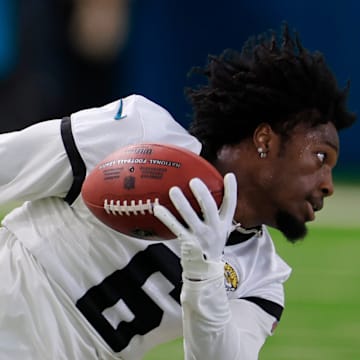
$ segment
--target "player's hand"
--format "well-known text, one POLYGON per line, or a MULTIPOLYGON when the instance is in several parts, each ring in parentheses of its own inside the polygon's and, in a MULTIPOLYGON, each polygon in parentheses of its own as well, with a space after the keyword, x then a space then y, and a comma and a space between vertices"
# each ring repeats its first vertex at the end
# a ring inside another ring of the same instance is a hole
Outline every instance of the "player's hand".
POLYGON ((181 252, 181 259, 185 277, 195 280, 202 280, 211 278, 221 270, 221 275, 223 272, 223 266, 221 260, 225 244, 229 234, 232 229, 232 222, 235 210, 237 199, 237 186, 235 176, 231 173, 224 176, 224 197, 219 211, 214 199, 205 184, 200 179, 195 178, 190 181, 189 185, 202 211, 203 219, 199 218, 178 186, 170 189, 169 195, 173 204, 188 226, 188 229, 178 221, 165 207, 157 204, 154 208, 154 214, 161 221, 182 241, 181 252))

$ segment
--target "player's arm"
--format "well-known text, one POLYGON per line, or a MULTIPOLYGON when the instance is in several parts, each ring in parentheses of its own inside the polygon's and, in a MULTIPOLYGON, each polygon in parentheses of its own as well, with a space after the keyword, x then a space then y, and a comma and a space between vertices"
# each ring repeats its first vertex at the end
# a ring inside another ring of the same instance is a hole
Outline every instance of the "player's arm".
POLYGON ((276 319, 267 313, 254 303, 240 299, 228 301, 224 289, 223 274, 217 279, 195 283, 184 279, 182 295, 184 346, 185 360, 222 359, 251 360, 258 359, 258 354, 266 339, 271 333, 271 329, 276 319))
POLYGON ((183 322, 184 348, 186 359, 191 360, 227 359, 252 360, 257 359, 259 351, 270 331, 274 318, 255 305, 244 300, 229 301, 227 297, 224 282, 224 265, 221 260, 226 240, 232 228, 232 222, 236 204, 236 181, 233 174, 227 174, 224 179, 224 185, 225 191, 221 209, 218 210, 214 199, 202 181, 194 178, 189 184, 201 207, 204 219, 198 217, 179 188, 172 188, 169 194, 173 203, 187 224, 188 228, 179 223, 173 215, 162 206, 155 206, 155 215, 175 234, 182 240, 181 259, 183 270, 183 287, 181 297, 183 312, 183 322))
POLYGON ((60 134, 60 120, 52 120, 33 125, 20 131, 16 131, 0 135, 0 204, 18 201, 30 200, 48 196, 64 196, 70 187, 72 182, 72 171, 60 134))

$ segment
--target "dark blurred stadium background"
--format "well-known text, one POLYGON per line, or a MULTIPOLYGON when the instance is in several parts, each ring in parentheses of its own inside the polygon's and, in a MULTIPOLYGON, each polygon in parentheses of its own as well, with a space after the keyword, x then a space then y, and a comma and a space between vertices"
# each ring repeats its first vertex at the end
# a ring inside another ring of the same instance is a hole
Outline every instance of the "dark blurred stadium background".
MULTIPOLYGON (((186 76, 192 66, 204 66, 208 54, 218 54, 225 48, 239 48, 249 36, 271 29, 279 30, 283 21, 299 32, 304 45, 312 50, 322 50, 342 86, 351 80, 349 104, 351 110, 358 113, 360 92, 360 2, 356 0, 338 1, 316 0, 254 0, 250 1, 178 0, 0 0, 0 132, 16 130, 32 123, 52 118, 58 118, 83 108, 101 105, 132 93, 138 93, 148 97, 167 108, 179 122, 186 126, 189 120, 190 108, 184 97, 184 87, 196 84, 200 79, 186 76)), ((261 359, 360 359, 359 336, 360 267, 357 260, 360 249, 359 201, 360 197, 360 142, 360 119, 355 126, 341 134, 341 151, 339 164, 335 171, 336 192, 311 228, 309 239, 295 248, 283 241, 278 241, 280 254, 295 268, 288 287, 288 314, 275 337, 271 339, 261 359)), ((147 359, 181 359, 181 344, 176 342, 149 355, 147 359)))
MULTIPOLYGON (((221 4, 214 0, 106 0, 102 1, 90 0, 0 0, 0 111, 2 115, 0 126, 2 132, 20 128, 31 123, 50 118, 57 118, 83 108, 100 105, 132 93, 141 93, 164 106, 184 125, 188 124, 190 109, 184 97, 184 87, 196 84, 200 79, 186 77, 191 67, 204 65, 208 54, 217 54, 227 47, 239 48, 249 36, 270 29, 279 30, 283 21, 299 32, 304 45, 312 50, 321 49, 342 85, 351 80, 350 108, 357 113, 360 93, 360 25, 358 18, 360 3, 355 0, 343 2, 331 2, 324 0, 299 0, 293 1, 279 0, 227 1, 221 4)), ((360 121, 356 126, 342 134, 341 156, 337 174, 345 172, 351 175, 359 172, 360 147, 356 144, 360 131, 360 121)))

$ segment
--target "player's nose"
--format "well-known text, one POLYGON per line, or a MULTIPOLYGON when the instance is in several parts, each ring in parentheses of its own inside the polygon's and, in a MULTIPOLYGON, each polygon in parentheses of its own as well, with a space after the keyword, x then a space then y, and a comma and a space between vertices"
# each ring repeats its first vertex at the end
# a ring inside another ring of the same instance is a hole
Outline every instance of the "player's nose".
POLYGON ((327 197, 333 195, 334 191, 334 187, 333 178, 331 170, 328 170, 325 174, 320 185, 320 188, 322 193, 324 197, 327 197))

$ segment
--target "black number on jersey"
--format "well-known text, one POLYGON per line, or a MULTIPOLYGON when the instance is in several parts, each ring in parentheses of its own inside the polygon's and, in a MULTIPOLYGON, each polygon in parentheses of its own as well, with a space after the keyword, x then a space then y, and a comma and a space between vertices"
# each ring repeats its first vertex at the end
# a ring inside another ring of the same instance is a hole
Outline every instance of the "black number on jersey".
POLYGON ((165 245, 157 243, 149 246, 144 250, 137 253, 123 269, 117 270, 104 279, 101 283, 91 288, 77 301, 76 306, 102 337, 107 342, 114 352, 119 352, 124 349, 135 335, 144 335, 159 326, 164 312, 142 288, 147 279, 156 272, 160 272, 164 276, 174 285, 174 289, 168 294, 180 305, 181 277, 181 267, 179 258, 168 248, 165 245), (103 314, 103 311, 114 306, 121 299, 134 315, 133 321, 121 321, 115 329, 106 318, 103 314))

